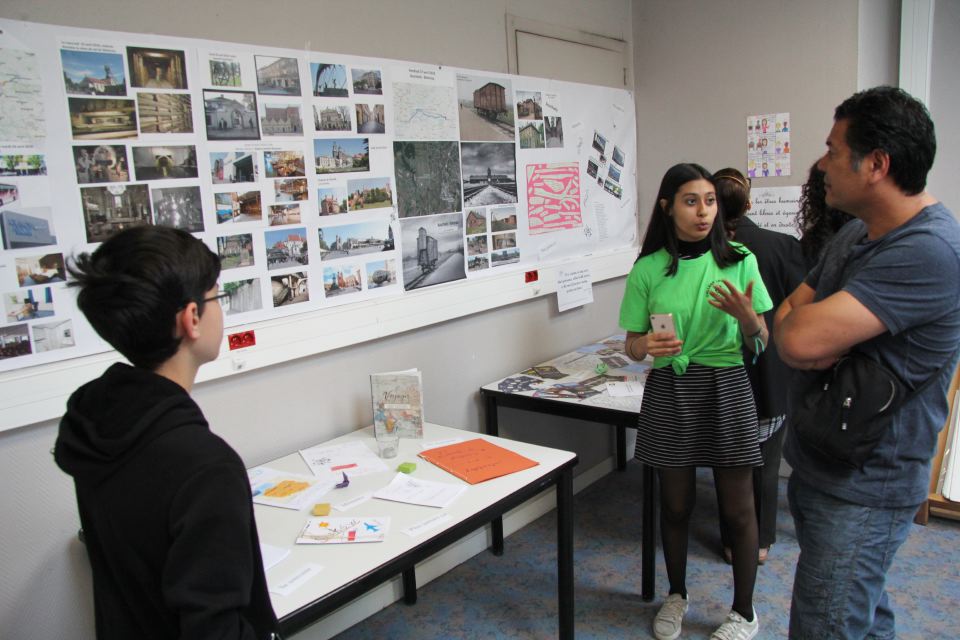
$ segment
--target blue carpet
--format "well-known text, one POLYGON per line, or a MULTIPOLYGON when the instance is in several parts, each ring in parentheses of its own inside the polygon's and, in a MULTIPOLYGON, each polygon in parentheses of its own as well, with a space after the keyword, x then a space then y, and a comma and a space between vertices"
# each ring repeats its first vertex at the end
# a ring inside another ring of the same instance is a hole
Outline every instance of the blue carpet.
MULTIPOLYGON (((548 639, 557 636, 556 555, 556 519, 553 511, 507 538, 503 557, 482 553, 418 590, 417 605, 394 604, 339 635, 337 640, 416 638, 487 639, 516 638, 548 639)), ((575 496, 576 637, 584 639, 652 638, 651 622, 667 590, 662 554, 658 548, 656 598, 648 604, 640 599, 640 500, 642 481, 638 463, 631 461, 624 473, 612 472, 575 496)), ((888 588, 897 618, 898 638, 909 639, 960 638, 960 522, 931 518, 928 527, 915 526, 896 558, 888 578, 888 588)), ((732 572, 719 555, 716 500, 710 470, 698 472, 697 505, 691 526, 687 584, 692 602, 684 622, 682 639, 707 639, 728 613, 732 597, 732 572)), ((785 497, 786 481, 782 479, 777 538, 767 563, 759 568, 754 602, 761 623, 759 638, 786 638, 791 586, 798 549, 785 497)))

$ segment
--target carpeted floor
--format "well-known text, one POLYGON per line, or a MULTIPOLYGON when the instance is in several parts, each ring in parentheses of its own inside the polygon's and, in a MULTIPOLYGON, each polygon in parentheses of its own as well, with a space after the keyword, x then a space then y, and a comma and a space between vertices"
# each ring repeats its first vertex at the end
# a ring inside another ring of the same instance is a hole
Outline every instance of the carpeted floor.
MULTIPOLYGON (((337 640, 425 638, 476 639, 523 638, 556 638, 556 526, 554 511, 507 538, 505 555, 480 554, 419 590, 417 605, 397 603, 342 633, 337 640)), ((651 623, 667 589, 662 554, 658 549, 656 600, 646 604, 639 597, 640 483, 640 465, 631 461, 625 473, 611 473, 578 494, 575 499, 576 637, 584 639, 652 638, 651 623)), ((889 573, 888 587, 897 617, 899 639, 960 638, 960 522, 931 518, 928 527, 915 526, 889 573)), ((691 608, 684 621, 682 639, 706 639, 723 620, 732 602, 731 568, 720 559, 715 495, 709 470, 698 473, 698 501, 691 529, 688 575, 691 608)), ((785 497, 786 480, 782 480, 777 540, 767 563, 759 568, 754 603, 761 623, 759 638, 786 638, 791 584, 798 550, 785 497)))

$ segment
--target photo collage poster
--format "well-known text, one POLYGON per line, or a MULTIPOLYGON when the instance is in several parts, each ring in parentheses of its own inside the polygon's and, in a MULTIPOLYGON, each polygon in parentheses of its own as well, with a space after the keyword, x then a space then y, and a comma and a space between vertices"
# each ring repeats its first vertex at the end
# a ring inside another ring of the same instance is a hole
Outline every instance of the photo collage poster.
POLYGON ((636 219, 632 199, 599 183, 588 171, 589 158, 597 155, 595 130, 611 137, 603 180, 622 183, 628 195, 635 191, 635 140, 632 99, 627 92, 584 85, 370 58, 149 35, 66 28, 3 20, 0 41, 0 80, 8 88, 0 96, 0 109, 14 116, 0 120, 0 285, 5 315, 0 327, 0 372, 109 350, 78 313, 67 270, 70 256, 90 250, 123 229, 143 225, 170 225, 201 237, 220 258, 227 328, 499 273, 534 268, 543 261, 620 248, 636 240, 636 219))

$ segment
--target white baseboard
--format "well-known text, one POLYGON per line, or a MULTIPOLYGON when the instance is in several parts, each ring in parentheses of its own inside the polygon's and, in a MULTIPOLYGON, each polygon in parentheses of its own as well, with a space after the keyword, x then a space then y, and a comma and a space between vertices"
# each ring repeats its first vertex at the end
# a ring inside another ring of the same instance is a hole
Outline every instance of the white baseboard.
MULTIPOLYGON (((403 594, 401 580, 399 576, 328 615, 295 635, 296 640, 327 640, 402 598, 403 594)), ((487 551, 493 541, 488 525, 432 556, 415 567, 418 587, 426 584, 480 553, 487 551)), ((551 489, 508 512, 504 517, 504 535, 508 536, 552 510, 556 507, 555 489, 551 489)), ((616 465, 614 457, 610 457, 574 477, 573 490, 575 494, 614 470, 616 465)), ((510 553, 509 539, 505 544, 505 553, 510 553)))

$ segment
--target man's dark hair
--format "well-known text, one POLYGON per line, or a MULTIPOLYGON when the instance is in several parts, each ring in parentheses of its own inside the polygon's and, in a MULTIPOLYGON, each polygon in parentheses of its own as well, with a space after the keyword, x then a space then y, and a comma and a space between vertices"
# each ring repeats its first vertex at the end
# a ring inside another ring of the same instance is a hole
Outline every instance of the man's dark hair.
POLYGON ((936 151, 936 142, 934 125, 925 106, 901 89, 887 86, 881 86, 856 93, 835 109, 834 121, 847 120, 846 144, 851 148, 855 169, 865 156, 875 150, 884 151, 890 158, 889 174, 897 186, 907 195, 916 195, 924 190, 928 173, 933 163, 936 151))
MULTIPOLYGON (((674 220, 660 204, 660 200, 666 200, 669 208, 673 204, 676 194, 683 185, 694 180, 703 179, 716 187, 714 178, 707 169, 695 163, 683 163, 672 166, 665 174, 660 186, 638 259, 654 253, 664 247, 672 258, 665 270, 667 276, 676 276, 679 263, 678 241, 674 220)), ((728 241, 723 221, 723 205, 717 200, 718 213, 709 235, 712 253, 717 264, 722 267, 727 267, 744 259, 745 255, 732 246, 728 241)))
POLYGON ((68 285, 81 288, 77 298, 78 306, 98 334, 137 367, 153 370, 175 354, 181 341, 175 334, 176 314, 190 302, 196 302, 202 314, 205 294, 216 284, 220 269, 219 259, 203 242, 183 230, 156 226, 140 226, 123 231, 111 237, 92 253, 81 253, 66 267, 74 279, 68 285))

